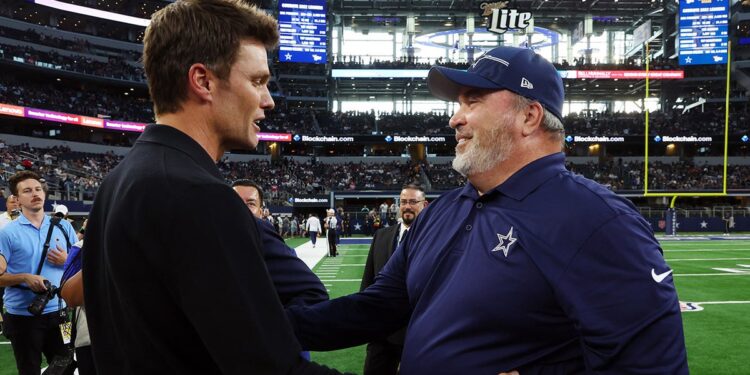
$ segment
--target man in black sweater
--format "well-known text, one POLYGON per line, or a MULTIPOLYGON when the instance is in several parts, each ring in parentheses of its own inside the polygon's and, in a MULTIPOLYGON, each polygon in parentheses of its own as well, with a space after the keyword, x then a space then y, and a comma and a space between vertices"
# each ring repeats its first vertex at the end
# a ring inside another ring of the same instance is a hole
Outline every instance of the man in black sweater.
POLYGON ((234 0, 186 0, 173 3, 154 14, 145 35, 143 59, 158 125, 149 125, 124 160, 107 176, 100 188, 90 216, 83 260, 84 296, 97 371, 104 374, 315 374, 334 373, 299 357, 301 349, 290 328, 262 257, 259 229, 251 213, 223 179, 215 163, 230 149, 253 149, 257 144, 258 121, 275 105, 266 86, 270 77, 266 52, 278 42, 277 21, 260 11, 234 0), (215 208, 197 212, 195 206, 215 208))

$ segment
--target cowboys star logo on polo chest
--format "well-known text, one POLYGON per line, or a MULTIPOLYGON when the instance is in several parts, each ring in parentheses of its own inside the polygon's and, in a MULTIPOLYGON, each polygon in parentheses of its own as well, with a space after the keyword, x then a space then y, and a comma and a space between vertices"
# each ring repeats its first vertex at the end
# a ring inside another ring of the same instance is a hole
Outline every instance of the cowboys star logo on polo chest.
POLYGON ((510 227, 509 231, 505 234, 497 233, 498 243, 491 251, 492 252, 502 251, 505 257, 507 258, 510 250, 513 245, 518 239, 514 233, 514 228, 510 227))

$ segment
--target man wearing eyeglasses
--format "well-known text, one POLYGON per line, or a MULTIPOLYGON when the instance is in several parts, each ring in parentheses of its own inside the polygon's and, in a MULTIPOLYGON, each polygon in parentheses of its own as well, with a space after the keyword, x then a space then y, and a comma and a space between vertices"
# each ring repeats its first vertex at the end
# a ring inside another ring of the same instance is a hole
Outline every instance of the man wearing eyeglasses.
MULTIPOLYGON (((398 225, 393 225, 375 232, 366 263, 360 291, 364 290, 374 283, 375 278, 399 245, 406 235, 411 225, 425 206, 425 193, 421 186, 414 184, 409 184, 404 186, 400 194, 400 202, 399 211, 402 222, 398 225)), ((378 375, 397 374, 403 348, 405 333, 405 326, 385 339, 370 342, 367 346, 367 352, 364 367, 364 375, 378 375)))

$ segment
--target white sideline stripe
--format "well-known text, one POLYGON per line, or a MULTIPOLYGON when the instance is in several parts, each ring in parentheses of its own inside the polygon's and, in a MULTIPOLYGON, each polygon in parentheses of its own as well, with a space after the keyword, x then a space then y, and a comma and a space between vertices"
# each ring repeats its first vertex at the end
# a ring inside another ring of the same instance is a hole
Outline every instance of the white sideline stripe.
POLYGON ((727 248, 725 249, 696 249, 674 250, 664 250, 664 252, 715 252, 734 251, 750 251, 750 248, 745 248, 735 249, 727 248))
POLYGON ((710 305, 731 304, 750 304, 750 301, 709 301, 705 302, 695 302, 696 304, 703 305, 710 305))
POLYGON ((731 260, 750 260, 750 258, 687 258, 685 259, 667 259, 666 258, 667 262, 682 261, 710 261, 731 260))
POLYGON ((296 247, 295 250, 299 258, 312 270, 325 256, 329 247, 323 246, 320 243, 321 246, 312 247, 312 241, 308 241, 296 247))
POLYGON ((750 242, 749 240, 745 239, 739 240, 735 240, 729 239, 725 237, 722 237, 722 240, 710 241, 701 240, 689 241, 671 241, 670 243, 671 245, 686 246, 693 246, 697 244, 701 244, 712 243, 712 246, 715 245, 719 246, 736 245, 736 243, 746 243, 750 242))
POLYGON ((360 282, 363 280, 359 279, 321 279, 321 281, 325 283, 326 282, 360 282))
POLYGON ((716 273, 694 274, 674 274, 672 275, 676 277, 680 277, 703 276, 750 276, 750 272, 745 272, 747 273, 716 273))
POLYGON ((363 267, 366 265, 364 264, 342 264, 339 266, 350 266, 354 267, 355 266, 359 267, 363 267))
POLYGON ((9 345, 12 343, 8 342, 0 342, 0 345, 9 345))

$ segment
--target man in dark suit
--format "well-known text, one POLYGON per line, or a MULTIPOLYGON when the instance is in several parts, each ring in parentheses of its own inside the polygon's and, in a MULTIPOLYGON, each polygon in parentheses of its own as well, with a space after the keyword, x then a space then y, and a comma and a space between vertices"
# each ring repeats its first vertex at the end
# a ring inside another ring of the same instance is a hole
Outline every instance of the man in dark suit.
POLYGON ((96 372, 109 375, 152 374, 315 374, 334 373, 301 358, 301 350, 283 310, 262 255, 262 226, 258 225, 244 203, 226 183, 216 164, 228 150, 256 148, 260 122, 275 105, 267 87, 271 76, 266 55, 278 43, 278 23, 262 11, 235 0, 186 0, 172 3, 154 14, 145 32, 143 60, 158 125, 149 125, 123 160, 101 183, 90 216, 83 255, 84 298, 96 372), (197 212, 196 206, 215 208, 197 212))
MULTIPOLYGON (((401 241, 406 235, 410 226, 425 206, 426 202, 423 188, 415 184, 409 184, 404 186, 400 194, 400 207, 399 211, 401 219, 399 225, 393 225, 375 232, 366 263, 360 290, 364 290, 374 282, 376 276, 385 265, 398 246, 401 241)), ((405 328, 394 333, 386 339, 369 343, 367 347, 367 353, 364 368, 364 375, 376 375, 397 374, 402 352, 405 332, 405 328)))

